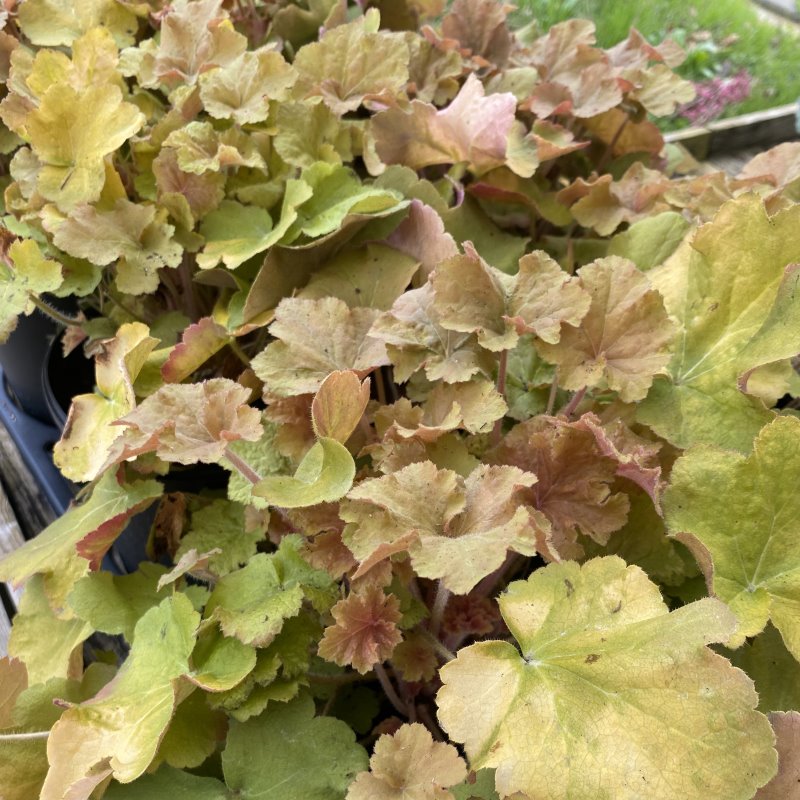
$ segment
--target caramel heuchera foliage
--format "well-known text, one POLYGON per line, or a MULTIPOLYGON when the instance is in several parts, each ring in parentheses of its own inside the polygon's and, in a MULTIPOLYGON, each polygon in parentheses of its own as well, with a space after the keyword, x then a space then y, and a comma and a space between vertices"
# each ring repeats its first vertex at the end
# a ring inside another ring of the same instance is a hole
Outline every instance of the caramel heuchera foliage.
POLYGON ((0 796, 5 800, 136 800, 160 797, 384 800, 743 800, 789 796, 797 779, 800 570, 798 377, 791 361, 800 353, 800 207, 796 202, 800 145, 789 143, 754 159, 737 178, 705 171, 663 139, 654 119, 691 100, 694 88, 674 72, 684 55, 675 42, 647 42, 637 31, 608 51, 596 46, 593 23, 575 19, 538 33, 510 29, 507 6, 493 0, 181 0, 141 3, 107 0, 17 0, 0 13, 0 340, 25 345, 21 315, 54 314, 66 328, 63 345, 94 361, 94 381, 74 388, 72 406, 53 460, 82 490, 66 515, 0 563, 0 579, 26 587, 0 673, 0 796), (132 519, 148 520, 150 560, 126 576, 102 570, 103 558, 132 519), (73 317, 54 310, 52 298, 72 298, 73 317))

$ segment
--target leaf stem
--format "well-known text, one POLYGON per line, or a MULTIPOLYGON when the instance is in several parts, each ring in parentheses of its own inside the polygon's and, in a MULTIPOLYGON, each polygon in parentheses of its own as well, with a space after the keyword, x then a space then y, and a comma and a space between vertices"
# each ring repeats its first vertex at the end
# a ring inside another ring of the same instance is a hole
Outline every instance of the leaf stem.
POLYGON ((79 324, 83 320, 79 317, 73 318, 63 314, 31 292, 29 292, 29 298, 36 308, 58 323, 67 327, 79 324))
POLYGON ((38 740, 47 739, 51 732, 49 731, 41 731, 25 733, 18 733, 0 734, 0 742, 7 741, 15 741, 38 740))
POLYGON ((320 684, 327 684, 335 686, 344 685, 361 681, 367 681, 371 680, 373 676, 369 673, 362 675, 356 672, 348 672, 340 674, 330 675, 312 673, 306 673, 309 680, 320 684))
MULTIPOLYGON (((497 391, 505 400, 508 351, 503 349, 500 354, 498 367, 497 386, 497 391)), ((502 434, 502 426, 503 418, 502 416, 495 422, 491 436, 491 442, 492 446, 496 446, 499 442, 502 434)))
POLYGON ((568 403, 559 413, 569 419, 573 414, 584 397, 588 388, 584 386, 584 387, 576 392, 572 397, 568 403))
POLYGON ((443 659, 446 662, 456 658, 456 654, 449 649, 435 636, 428 631, 422 628, 419 628, 418 632, 433 648, 443 659))
POLYGON ((437 637, 440 629, 447 604, 451 595, 450 591, 446 588, 441 580, 439 580, 436 594, 431 612, 431 616, 429 625, 429 629, 432 636, 437 637))
POLYGON ((626 114, 623 120, 613 136, 595 167, 595 171, 599 174, 602 169, 603 169, 613 153, 614 148, 617 144, 619 139, 630 119, 630 117, 626 114))
POLYGON ((242 363, 246 367, 250 368, 250 359, 234 338, 232 338, 228 341, 228 345, 231 350, 242 363))
POLYGON ((225 451, 224 456, 239 473, 251 483, 255 485, 262 480, 261 476, 243 459, 228 446, 225 451))
POLYGON ((558 379, 556 374, 550 388, 547 405, 545 412, 546 415, 552 415, 554 409, 558 388, 558 379))
POLYGON ((407 709, 392 685, 391 681, 382 664, 376 664, 373 669, 375 674, 383 689, 387 697, 396 710, 405 717, 410 716, 407 709))

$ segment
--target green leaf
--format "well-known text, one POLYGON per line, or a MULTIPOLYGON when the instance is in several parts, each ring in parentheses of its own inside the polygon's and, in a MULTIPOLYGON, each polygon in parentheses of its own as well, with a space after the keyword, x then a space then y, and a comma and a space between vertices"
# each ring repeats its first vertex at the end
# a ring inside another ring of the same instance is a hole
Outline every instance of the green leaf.
POLYGON ((72 618, 66 614, 61 618, 55 614, 48 601, 42 578, 34 575, 27 583, 14 623, 8 643, 8 653, 25 664, 30 684, 42 683, 52 678, 65 678, 79 674, 82 663, 82 652, 76 649, 93 633, 93 628, 82 619, 72 618))
POLYGON ((297 295, 302 298, 319 299, 326 297, 336 297, 344 301, 350 308, 365 307, 387 310, 408 286, 419 267, 419 262, 399 251, 381 244, 370 243, 357 249, 344 249, 320 269, 313 273, 307 285, 297 295))
POLYGON ((112 783, 103 797, 109 800, 176 800, 230 800, 231 796, 224 785, 214 778, 197 776, 168 766, 162 766, 156 773, 144 775, 131 784, 112 783))
POLYGON ((800 556, 796 544, 800 529, 800 495, 797 491, 796 477, 800 472, 800 419, 782 416, 766 426, 757 437, 750 456, 705 446, 691 449, 675 463, 664 501, 665 517, 669 529, 696 552, 715 595, 729 604, 740 624, 733 643, 739 644, 747 637, 757 635, 770 619, 781 634, 788 649, 800 661, 800 627, 796 608, 800 600, 800 556))
POLYGON ((52 729, 48 743, 49 771, 41 794, 42 800, 62 800, 64 793, 81 789, 84 797, 110 774, 122 782, 131 782, 145 771, 155 756, 158 744, 173 715, 177 679, 189 672, 188 660, 194 644, 199 617, 185 596, 178 594, 148 611, 137 624, 131 652, 114 680, 96 698, 67 709, 52 729))
POLYGON ((198 636, 197 644, 192 654, 193 672, 186 677, 195 684, 209 692, 223 692, 231 689, 243 681, 256 665, 256 650, 233 637, 223 636, 215 624, 201 630, 198 636))
POLYGON ((280 241, 284 244, 290 244, 300 237, 317 238, 334 231, 341 227, 346 217, 351 214, 384 215, 398 211, 406 207, 408 203, 399 192, 362 183, 352 169, 340 165, 318 162, 302 171, 301 180, 311 188, 311 195, 298 209, 298 217, 280 241))
POLYGON ((287 508, 299 508, 311 506, 324 502, 331 502, 342 498, 351 488, 356 470, 353 458, 345 446, 334 439, 322 437, 312 447, 303 458, 293 476, 267 476, 253 487, 253 494, 266 500, 269 505, 287 508))
POLYGON ((87 571, 90 563, 96 567, 109 547, 124 528, 132 515, 145 508, 163 492, 162 485, 156 480, 139 481, 128 484, 121 483, 112 469, 105 473, 98 482, 87 500, 81 505, 73 506, 34 539, 30 540, 0 562, 0 579, 19 584, 35 573, 43 573, 48 595, 55 606, 62 606, 75 581, 87 571))
POLYGON ((63 282, 61 266, 58 262, 44 258, 36 242, 31 240, 13 242, 9 248, 10 264, 0 261, 0 343, 5 342, 16 327, 18 316, 23 313, 30 314, 34 309, 31 293, 36 295, 58 289, 63 282))
POLYGON ((704 645, 728 638, 736 623, 723 604, 709 598, 669 613, 657 589, 637 567, 628 567, 617 557, 590 560, 582 567, 570 561, 536 570, 528 580, 511 583, 499 603, 504 618, 520 649, 505 641, 486 641, 463 648, 440 672, 444 687, 438 692, 439 721, 452 740, 463 743, 472 769, 496 767, 496 787, 501 797, 520 793, 549 800, 566 797, 590 800, 602 796, 623 800, 646 797, 650 800, 746 800, 776 772, 777 763, 769 721, 753 709, 758 701, 750 681, 704 645))
POLYGON ((78 618, 90 624, 92 628, 110 634, 122 634, 130 643, 138 620, 152 607, 156 606, 171 593, 170 588, 157 589, 158 580, 167 572, 165 566, 144 562, 137 571, 129 575, 117 576, 105 571, 91 573, 78 581, 68 598, 69 606, 78 618))
MULTIPOLYGON (((200 503, 193 509, 188 532, 181 538, 179 546, 174 556, 176 561, 193 549, 200 553, 218 549, 222 551, 211 556, 208 561, 208 570, 221 577, 233 571, 246 562, 256 553, 258 543, 264 539, 265 534, 261 527, 247 529, 244 505, 238 502, 230 502, 220 498, 207 503, 200 503)), ((261 465, 254 462, 250 465, 258 469, 261 465)), ((241 482, 251 486, 245 479, 241 478, 241 482)), ((235 449, 241 456, 242 447, 235 449)), ((256 443, 246 443, 251 447, 256 443)))
POLYGON ((692 225, 678 212, 668 211, 641 220, 635 223, 622 233, 616 235, 609 242, 608 255, 618 256, 632 261, 641 271, 647 271, 664 263, 677 249, 692 225))
POLYGON ((681 324, 673 357, 668 367, 669 377, 657 378, 647 399, 638 407, 637 418, 680 448, 699 443, 715 444, 747 452, 760 428, 775 416, 756 395, 746 394, 748 374, 757 367, 793 357, 800 351, 800 271, 793 265, 800 260, 800 206, 793 205, 769 218, 761 199, 750 193, 724 205, 712 222, 698 230, 690 244, 681 247, 667 262, 647 274, 663 296, 668 313, 681 324))
POLYGON ((286 620, 298 614, 306 596, 315 601, 332 600, 330 576, 308 565, 298 554, 299 537, 285 537, 276 553, 270 554, 260 553, 251 558, 246 566, 223 577, 216 585, 206 606, 205 616, 219 620, 222 631, 229 636, 235 636, 245 644, 264 647, 275 639, 286 620))
POLYGON ((759 710, 765 713, 772 711, 789 711, 800 707, 800 664, 786 648, 780 634, 774 626, 770 624, 759 635, 735 651, 726 651, 725 654, 735 666, 743 670, 754 682, 759 698, 759 710))
POLYGON ((244 723, 232 723, 227 746, 222 756, 223 768, 228 787, 244 800, 269 800, 279 797, 283 800, 343 800, 347 789, 355 774, 367 768, 368 758, 362 747, 355 742, 355 735, 345 723, 330 717, 314 717, 314 702, 307 694, 286 705, 277 705, 266 714, 244 723))
POLYGON ((179 703, 168 729, 160 743, 155 762, 164 763, 177 768, 191 768, 200 766, 205 760, 215 752, 219 741, 223 740, 227 726, 227 721, 224 715, 208 706, 206 692, 194 690, 188 697, 179 703))
POLYGON ((199 231, 206 241, 203 251, 198 256, 198 265, 204 269, 211 268, 221 261, 230 269, 235 269, 250 258, 270 246, 272 226, 272 219, 266 210, 253 206, 246 206, 231 200, 223 200, 217 210, 211 212, 204 218, 199 231))

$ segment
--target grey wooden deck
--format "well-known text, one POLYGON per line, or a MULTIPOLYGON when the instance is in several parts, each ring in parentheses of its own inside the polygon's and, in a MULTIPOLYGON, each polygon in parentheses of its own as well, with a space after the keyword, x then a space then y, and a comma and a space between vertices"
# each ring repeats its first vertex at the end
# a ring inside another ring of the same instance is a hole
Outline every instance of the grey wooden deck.
MULTIPOLYGON (((2 424, 0 424, 0 556, 13 551, 29 538, 37 534, 53 520, 54 514, 48 503, 38 492, 34 481, 2 424)), ((6 584, 0 584, 0 658, 6 654, 10 629, 10 617, 19 599, 19 592, 6 584)))

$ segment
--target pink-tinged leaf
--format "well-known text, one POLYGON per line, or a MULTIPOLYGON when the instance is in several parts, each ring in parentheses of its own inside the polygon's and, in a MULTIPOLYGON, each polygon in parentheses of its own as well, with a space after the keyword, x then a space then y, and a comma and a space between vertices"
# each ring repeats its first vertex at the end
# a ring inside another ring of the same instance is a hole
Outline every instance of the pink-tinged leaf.
POLYGON ((217 462, 222 458, 228 445, 237 440, 258 441, 263 434, 260 411, 248 406, 249 390, 228 379, 216 378, 194 384, 174 384, 166 385, 147 398, 132 412, 117 423, 125 427, 123 434, 116 442, 112 460, 119 462, 145 453, 154 452, 163 460, 185 464, 217 462))
POLYGON ((661 448, 661 443, 649 441, 636 435, 619 419, 605 425, 593 413, 587 413, 573 423, 569 423, 559 418, 558 423, 579 430, 585 430, 594 436, 597 446, 604 457, 612 459, 617 463, 616 474, 637 484, 649 495, 656 509, 660 511, 661 476, 661 468, 657 460, 657 455, 661 448))
POLYGON ((508 7, 496 0, 456 0, 442 22, 442 32, 445 37, 458 41, 463 55, 477 56, 499 67, 504 66, 508 60, 512 47, 512 35, 506 23, 508 7))
POLYGON ((425 278, 441 262, 458 254, 458 248, 452 236, 446 232, 442 219, 433 208, 416 199, 412 201, 408 215, 386 240, 388 244, 420 262, 425 278))
POLYGON ((370 586, 362 593, 352 593, 333 607, 331 612, 336 623, 326 629, 318 650, 320 656, 341 666, 351 666, 364 675, 374 666, 387 660, 402 638, 397 625, 402 617, 397 597, 391 594, 387 596, 379 586, 370 586))
POLYGON ((181 342, 173 347, 168 358, 161 368, 161 375, 166 383, 179 383, 188 377, 197 369, 216 353, 220 351, 232 339, 225 329, 210 317, 206 317, 184 329, 181 342))
POLYGON ((508 141, 515 120, 516 98, 510 93, 485 95, 484 86, 474 74, 470 75, 460 92, 447 108, 438 110, 434 105, 415 100, 411 102, 409 112, 395 107, 378 113, 372 119, 372 129, 378 156, 387 164, 401 164, 416 169, 438 164, 453 164, 465 162, 478 174, 506 164, 508 141))
POLYGON ((618 464, 603 454, 596 441, 595 434, 580 424, 566 422, 554 417, 539 416, 515 426, 489 455, 491 462, 512 465, 535 474, 539 479, 532 487, 522 492, 521 500, 544 514, 552 527, 552 548, 547 557, 571 559, 578 558, 584 553, 577 536, 579 532, 601 543, 607 542, 610 535, 625 524, 630 503, 624 492, 613 493, 618 464))
POLYGON ((346 442, 357 426, 363 415, 369 401, 370 387, 369 378, 362 382, 353 370, 332 372, 322 383, 314 398, 311 408, 313 428, 317 436, 332 438, 342 443, 346 442))
POLYGON ((583 226, 592 228, 603 237, 611 234, 623 223, 631 223, 670 209, 670 205, 663 197, 672 187, 671 181, 661 172, 648 169, 638 162, 629 168, 619 180, 615 181, 611 175, 603 175, 589 182, 580 178, 557 194, 557 199, 569 207, 576 220, 583 226))

